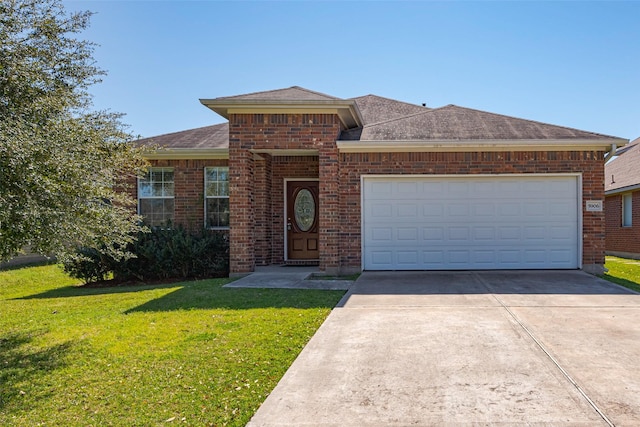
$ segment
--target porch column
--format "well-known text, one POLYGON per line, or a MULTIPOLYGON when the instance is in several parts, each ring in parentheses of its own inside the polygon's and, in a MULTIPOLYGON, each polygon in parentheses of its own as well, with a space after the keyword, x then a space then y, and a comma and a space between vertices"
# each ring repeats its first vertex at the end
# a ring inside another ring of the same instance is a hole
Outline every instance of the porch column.
POLYGON ((339 207, 339 172, 338 151, 335 143, 325 142, 324 146, 319 149, 319 207, 320 211, 319 220, 319 237, 320 269, 325 271, 328 274, 339 274, 340 270, 339 237, 340 224, 339 207))
POLYGON ((230 144, 229 152, 230 208, 230 230, 229 234, 230 244, 230 276, 237 275, 254 271, 255 265, 255 252, 254 248, 255 242, 254 228, 255 222, 253 197, 254 175, 254 163, 253 154, 249 150, 236 147, 230 144))
POLYGON ((271 227, 272 215, 271 192, 272 162, 271 154, 254 154, 254 193, 253 200, 255 225, 254 230, 255 252, 255 261, 256 265, 268 265, 271 263, 272 253, 271 247, 272 237, 272 229, 271 227))

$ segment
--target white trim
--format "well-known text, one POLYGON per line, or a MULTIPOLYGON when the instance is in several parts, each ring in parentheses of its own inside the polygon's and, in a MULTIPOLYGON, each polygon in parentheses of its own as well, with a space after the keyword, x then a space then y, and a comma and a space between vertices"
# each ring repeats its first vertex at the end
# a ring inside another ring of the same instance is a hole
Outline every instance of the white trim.
POLYGON ((583 229, 583 177, 581 172, 577 174, 565 174, 568 175, 573 175, 577 176, 577 196, 578 198, 577 211, 578 235, 577 233, 578 241, 578 265, 579 270, 583 268, 583 239, 584 234, 583 229))
POLYGON ((634 192, 632 191, 640 190, 640 184, 635 184, 628 186, 619 188, 612 190, 605 191, 606 196, 619 194, 621 193, 634 192))
POLYGON ((364 181, 368 178, 376 179, 383 178, 442 178, 449 179, 454 178, 467 179, 471 177, 488 178, 513 177, 576 177, 577 205, 577 265, 580 270, 583 266, 582 260, 583 256, 583 214, 582 173, 550 173, 546 174, 534 173, 523 173, 521 174, 422 174, 364 174, 360 175, 360 207, 361 231, 360 235, 361 245, 361 265, 360 269, 364 272, 365 262, 364 254, 365 250, 364 243, 365 228, 364 213, 364 181))
POLYGON ((508 141, 502 140, 425 140, 389 141, 340 141, 336 141, 339 152, 344 153, 383 152, 457 152, 480 151, 561 151, 594 150, 608 151, 612 143, 624 144, 626 140, 612 139, 602 140, 512 140, 508 141))
POLYGON ((231 114, 271 113, 280 114, 336 114, 342 123, 347 129, 361 127, 363 123, 360 112, 355 101, 351 99, 302 100, 271 100, 249 99, 243 99, 200 99, 201 104, 207 107, 223 117, 228 119, 231 114))
MULTIPOLYGON (((287 211, 288 203, 287 196, 288 192, 287 186, 289 182, 306 181, 314 182, 313 181, 319 182, 319 178, 284 178, 283 199, 284 203, 283 210, 283 227, 284 253, 283 258, 285 262, 289 260, 288 257, 288 243, 287 216, 288 212, 287 211)), ((318 205, 316 207, 318 214, 318 220, 320 217, 320 209, 319 196, 318 198, 318 205)))

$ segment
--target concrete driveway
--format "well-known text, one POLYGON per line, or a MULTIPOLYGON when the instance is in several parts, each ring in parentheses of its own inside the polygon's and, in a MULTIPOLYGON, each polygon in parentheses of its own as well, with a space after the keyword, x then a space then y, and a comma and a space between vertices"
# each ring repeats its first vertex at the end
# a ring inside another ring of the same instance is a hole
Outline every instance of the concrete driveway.
POLYGON ((478 272, 367 272, 362 275, 314 336, 248 425, 253 426, 358 426, 461 425, 640 425, 640 295, 579 271, 487 271, 478 272))

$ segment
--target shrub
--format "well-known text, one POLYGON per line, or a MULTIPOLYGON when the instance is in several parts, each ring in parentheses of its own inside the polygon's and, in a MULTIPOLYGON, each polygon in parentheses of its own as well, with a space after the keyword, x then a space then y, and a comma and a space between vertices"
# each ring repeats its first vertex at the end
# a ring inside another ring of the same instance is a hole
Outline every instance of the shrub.
POLYGON ((208 230, 203 230, 196 234, 191 234, 181 226, 172 228, 156 228, 147 233, 139 233, 135 242, 131 243, 127 249, 133 256, 127 259, 117 260, 94 248, 80 248, 75 259, 64 262, 64 270, 73 277, 81 279, 88 283, 103 280, 111 273, 116 281, 121 282, 134 280, 139 281, 217 277, 227 276, 229 271, 229 244, 225 233, 208 230))

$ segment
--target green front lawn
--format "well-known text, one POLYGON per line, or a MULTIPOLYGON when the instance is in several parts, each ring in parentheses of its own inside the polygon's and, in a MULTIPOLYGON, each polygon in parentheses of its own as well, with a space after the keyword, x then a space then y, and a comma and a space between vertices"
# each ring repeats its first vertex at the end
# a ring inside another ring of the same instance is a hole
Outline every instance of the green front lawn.
POLYGON ((244 425, 274 387, 289 366, 344 293, 340 291, 222 289, 228 278, 150 286, 104 288, 81 288, 56 265, 0 271, 0 425, 31 426, 85 426, 216 425, 244 425))
POLYGON ((607 256, 605 266, 609 271, 602 276, 604 278, 610 281, 626 287, 640 293, 640 261, 636 260, 620 258, 611 256, 607 256))

